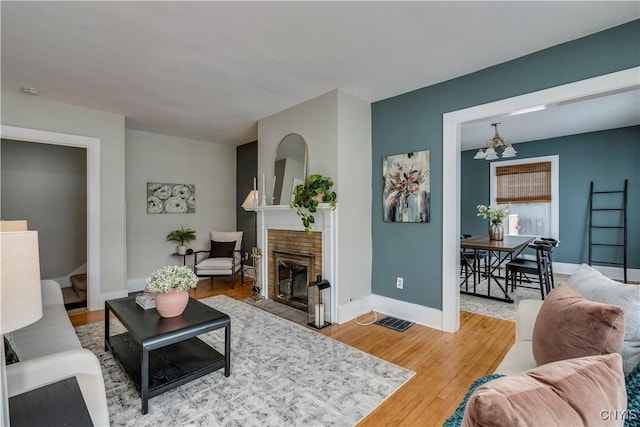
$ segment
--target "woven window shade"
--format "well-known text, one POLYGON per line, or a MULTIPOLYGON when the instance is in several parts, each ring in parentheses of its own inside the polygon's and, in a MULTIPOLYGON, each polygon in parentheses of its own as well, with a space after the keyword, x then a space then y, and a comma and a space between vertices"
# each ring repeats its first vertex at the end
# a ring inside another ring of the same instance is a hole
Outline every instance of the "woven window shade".
POLYGON ((503 204, 510 203, 514 204, 523 203, 530 203, 551 202, 551 162, 541 162, 539 163, 533 163, 508 166, 496 167, 497 187, 497 204, 503 204))

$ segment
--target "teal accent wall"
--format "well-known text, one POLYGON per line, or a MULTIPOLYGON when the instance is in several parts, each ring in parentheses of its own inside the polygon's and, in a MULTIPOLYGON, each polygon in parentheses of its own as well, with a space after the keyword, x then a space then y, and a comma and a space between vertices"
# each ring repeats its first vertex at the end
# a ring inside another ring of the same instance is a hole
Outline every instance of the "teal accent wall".
MULTIPOLYGON (((623 190, 624 179, 628 179, 628 258, 629 268, 640 268, 640 126, 622 128, 516 144, 517 159, 551 155, 559 155, 560 229, 560 245, 554 252, 554 261, 577 264, 588 262, 588 219, 589 185, 592 180, 596 191, 623 190)), ((472 159, 477 150, 462 151, 461 167, 461 232, 471 234, 487 234, 487 222, 476 215, 477 204, 488 204, 490 195, 490 162, 472 159)), ((620 213, 616 212, 594 214, 594 223, 606 225, 620 219, 620 213)), ((607 254, 594 252, 594 259, 621 261, 621 253, 607 254)), ((608 230, 598 241, 611 237, 607 242, 622 241, 614 230, 608 230)), ((606 207, 611 207, 623 198, 612 195, 598 201, 612 203, 606 207)))
MULTIPOLYGON (((247 212, 241 206, 248 194, 253 188, 253 178, 257 177, 258 161, 258 141, 253 142, 241 145, 236 148, 236 227, 238 231, 244 231, 243 236, 244 252, 248 253, 250 258, 251 248, 256 247, 256 216, 255 212, 247 212)), ((251 263, 251 257, 248 262, 251 263)))
POLYGON ((634 67, 640 65, 640 19, 626 24, 579 39, 559 45, 464 76, 374 103, 372 107, 372 293, 437 309, 442 309, 442 137, 442 122, 444 113, 515 96, 634 67), (427 224, 400 223, 385 223, 382 218, 382 158, 387 155, 411 152, 420 150, 431 150, 431 222, 427 224), (395 289, 397 276, 404 277, 404 290, 395 289))

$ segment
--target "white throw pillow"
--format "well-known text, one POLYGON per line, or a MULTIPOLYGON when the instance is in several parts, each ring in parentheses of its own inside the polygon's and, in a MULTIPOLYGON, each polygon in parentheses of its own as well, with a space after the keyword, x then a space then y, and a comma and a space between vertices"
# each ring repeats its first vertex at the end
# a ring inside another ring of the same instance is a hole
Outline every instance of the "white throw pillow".
POLYGON ((609 279, 598 271, 588 265, 584 264, 566 281, 567 285, 589 300, 619 306, 625 308, 625 332, 624 341, 621 353, 623 360, 623 367, 625 374, 630 373, 640 362, 640 285, 626 284, 609 279))

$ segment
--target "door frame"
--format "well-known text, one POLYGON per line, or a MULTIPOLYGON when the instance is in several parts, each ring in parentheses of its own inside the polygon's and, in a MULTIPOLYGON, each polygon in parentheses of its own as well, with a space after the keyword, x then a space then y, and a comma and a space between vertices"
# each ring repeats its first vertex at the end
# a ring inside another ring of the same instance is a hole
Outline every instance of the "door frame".
POLYGON ((30 142, 85 148, 87 159, 86 165, 87 183, 87 281, 88 288, 87 305, 88 310, 99 310, 103 308, 101 304, 100 267, 100 159, 101 138, 98 138, 46 131, 4 125, 0 125, 0 134, 2 138, 30 142))
POLYGON ((640 66, 628 69, 518 96, 443 114, 443 143, 442 216, 443 220, 442 251, 442 330, 455 333, 460 326, 459 266, 460 206, 461 148, 461 125, 468 121, 482 119, 540 105, 546 105, 576 100, 580 98, 600 96, 605 93, 627 90, 640 87, 640 66))

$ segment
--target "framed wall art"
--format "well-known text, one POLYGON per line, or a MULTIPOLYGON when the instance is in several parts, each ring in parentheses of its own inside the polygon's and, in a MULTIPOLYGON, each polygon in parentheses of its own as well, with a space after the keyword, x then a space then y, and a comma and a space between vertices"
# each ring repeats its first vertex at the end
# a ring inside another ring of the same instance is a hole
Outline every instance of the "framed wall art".
POLYGON ((426 223, 430 222, 430 150, 387 156, 383 158, 383 220, 389 222, 419 222, 426 223))
POLYGON ((181 184, 165 183, 147 182, 147 214, 154 214, 195 213, 195 184, 181 184))

